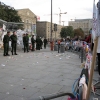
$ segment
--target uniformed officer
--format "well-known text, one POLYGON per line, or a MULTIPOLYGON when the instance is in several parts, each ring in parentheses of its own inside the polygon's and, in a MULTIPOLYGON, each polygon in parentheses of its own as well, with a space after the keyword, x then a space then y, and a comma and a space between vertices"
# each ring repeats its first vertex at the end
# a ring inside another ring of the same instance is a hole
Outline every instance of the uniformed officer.
POLYGON ((32 47, 32 51, 34 51, 34 46, 35 48, 34 43, 35 45, 34 35, 32 35, 31 40, 32 47))
POLYGON ((36 50, 40 50, 41 48, 41 40, 39 36, 36 38, 36 50))
POLYGON ((16 52, 17 42, 17 36, 15 31, 13 31, 13 35, 10 36, 11 41, 12 51, 11 50, 12 54, 13 56, 13 54, 18 55, 16 52))
POLYGON ((29 51, 29 38, 27 33, 25 36, 24 34, 23 40, 24 48, 24 52, 26 52, 26 49, 28 53, 29 51))
POLYGON ((10 32, 8 31, 6 35, 5 34, 3 39, 4 49, 4 54, 2 55, 7 56, 11 56, 8 54, 9 48, 9 44, 10 36, 10 32))
POLYGON ((25 39, 26 34, 23 34, 23 41, 24 49, 24 53, 26 50, 25 39))
POLYGON ((46 50, 47 40, 45 37, 43 41, 44 43, 44 50, 45 48, 46 50))

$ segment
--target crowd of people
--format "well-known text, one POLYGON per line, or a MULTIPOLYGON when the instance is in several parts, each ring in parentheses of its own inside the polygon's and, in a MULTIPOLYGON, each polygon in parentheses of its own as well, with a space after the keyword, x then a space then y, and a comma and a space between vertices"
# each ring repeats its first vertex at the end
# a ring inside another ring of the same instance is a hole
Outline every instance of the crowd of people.
MULTIPOLYGON (((77 36, 72 39, 66 38, 68 39, 60 39, 55 41, 55 45, 58 45, 58 52, 59 54, 60 44, 64 44, 65 48, 65 50, 72 50, 80 52, 81 48, 83 48, 85 52, 86 53, 91 52, 92 55, 94 45, 94 41, 90 33, 87 37, 86 35, 84 39, 81 39, 77 37, 77 36)), ((97 52, 97 63, 99 75, 99 81, 100 79, 100 36, 98 39, 97 52)))
MULTIPOLYGON (((31 37, 31 43, 29 46, 29 37, 28 33, 24 34, 23 33, 23 37, 22 41, 23 39, 23 44, 24 48, 22 49, 24 49, 24 53, 27 52, 29 52, 29 48, 32 52, 33 51, 42 49, 43 44, 44 45, 44 49, 46 49, 46 46, 48 42, 46 38, 45 37, 43 41, 39 36, 38 36, 35 41, 34 36, 33 34, 31 37), (36 50, 35 47, 35 43, 36 45, 36 50)), ((3 56, 10 56, 9 51, 9 41, 11 41, 11 51, 12 55, 18 55, 16 51, 17 47, 17 43, 18 37, 17 39, 16 30, 15 32, 14 30, 12 35, 10 35, 10 31, 8 31, 6 35, 4 35, 3 41, 4 51, 3 56)))
MULTIPOLYGON (((88 53, 88 49, 86 48, 89 48, 92 52, 93 48, 93 42, 91 38, 91 34, 88 35, 88 36, 83 39, 82 40, 77 37, 76 37, 72 39, 66 38, 68 39, 60 39, 56 41, 55 41, 54 45, 58 45, 58 54, 59 52, 60 44, 64 44, 65 46, 65 50, 67 46, 67 49, 73 49, 73 46, 75 50, 80 50, 80 47, 84 46, 88 53)), ((27 33, 25 34, 23 34, 23 39, 24 53, 27 52, 29 52, 29 49, 31 49, 31 51, 35 51, 36 50, 34 49, 38 50, 42 49, 43 44, 44 45, 44 49, 46 49, 46 46, 48 42, 46 38, 45 37, 43 41, 38 35, 35 41, 34 36, 33 34, 31 37, 31 43, 29 48, 29 37, 27 33), (35 49, 35 44, 36 44, 36 48, 35 49)), ((10 56, 8 52, 9 52, 9 41, 11 41, 11 48, 12 46, 11 51, 12 55, 18 55, 16 51, 17 45, 17 36, 15 30, 11 36, 9 30, 5 36, 4 36, 3 40, 4 48, 4 52, 3 56, 10 56)), ((97 54, 98 62, 98 66, 99 76, 100 74, 100 45, 98 41, 97 54)), ((99 42, 100 40, 100 39, 98 40, 99 42)))

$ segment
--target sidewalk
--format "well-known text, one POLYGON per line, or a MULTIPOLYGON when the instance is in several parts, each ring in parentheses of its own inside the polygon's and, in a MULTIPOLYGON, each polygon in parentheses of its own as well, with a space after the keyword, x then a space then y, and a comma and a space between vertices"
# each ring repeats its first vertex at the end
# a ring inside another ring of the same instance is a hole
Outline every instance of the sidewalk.
MULTIPOLYGON (((71 52, 59 53, 59 55, 57 51, 50 51, 50 48, 47 47, 47 49, 43 49, 39 51, 31 52, 31 51, 28 53, 23 53, 23 51, 19 51, 17 52, 18 54, 17 56, 15 55, 7 57, 3 57, 3 52, 4 51, 0 50, 0 100, 29 100, 41 96, 53 93, 65 91, 71 92, 73 83, 79 76, 81 72, 82 68, 80 67, 81 63, 81 59, 79 59, 79 56, 71 52)), ((65 100, 68 98, 66 97, 61 97, 54 100, 65 100)), ((97 77, 97 72, 95 72, 95 77, 97 77)), ((11 54, 10 51, 9 53, 11 54)))

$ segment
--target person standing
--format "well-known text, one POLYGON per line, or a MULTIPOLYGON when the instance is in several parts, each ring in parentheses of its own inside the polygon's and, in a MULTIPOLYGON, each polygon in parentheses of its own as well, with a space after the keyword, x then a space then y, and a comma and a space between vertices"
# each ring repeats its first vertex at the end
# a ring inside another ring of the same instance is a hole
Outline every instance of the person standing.
POLYGON ((26 49, 25 40, 26 34, 23 34, 23 39, 24 51, 25 53, 26 49))
POLYGON ((27 52, 29 52, 29 38, 27 33, 26 36, 24 38, 25 44, 25 48, 24 53, 27 49, 27 52))
POLYGON ((18 55, 16 52, 17 44, 17 36, 15 31, 14 30, 13 35, 10 36, 12 49, 12 56, 13 54, 18 55))
POLYGON ((44 45, 44 49, 46 49, 47 41, 47 39, 45 37, 43 41, 44 45))
POLYGON ((41 38, 40 39, 40 49, 42 49, 43 42, 41 38))
POLYGON ((36 38, 36 50, 40 50, 41 48, 41 40, 39 36, 36 38))
POLYGON ((3 56, 11 56, 7 53, 9 52, 9 46, 10 36, 10 32, 8 31, 6 35, 5 34, 3 40, 4 48, 4 52, 3 56))
POLYGON ((31 40, 32 47, 32 51, 34 51, 35 44, 34 46, 35 43, 34 36, 35 35, 32 35, 31 40))

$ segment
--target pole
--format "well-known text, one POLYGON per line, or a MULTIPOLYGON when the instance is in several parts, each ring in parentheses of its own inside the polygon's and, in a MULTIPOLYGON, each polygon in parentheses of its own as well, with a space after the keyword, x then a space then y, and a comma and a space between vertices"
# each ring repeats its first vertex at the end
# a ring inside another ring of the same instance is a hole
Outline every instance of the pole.
POLYGON ((52 40, 52 0, 51 1, 51 42, 52 40))
POLYGON ((51 48, 51 51, 53 51, 53 45, 52 34, 52 0, 51 1, 51 41, 50 42, 51 46, 50 44, 51 48))
POLYGON ((61 25, 61 9, 59 8, 60 9, 59 18, 59 25, 61 25))
POLYGON ((56 40, 56 30, 55 32, 55 42, 56 40))
POLYGON ((88 87, 87 93, 86 100, 89 100, 90 93, 91 89, 93 76, 94 72, 94 66, 96 58, 97 47, 98 43, 98 37, 96 37, 96 39, 94 41, 94 45, 93 54, 91 67, 90 72, 89 82, 88 87))

